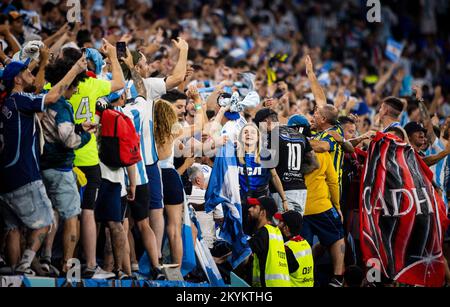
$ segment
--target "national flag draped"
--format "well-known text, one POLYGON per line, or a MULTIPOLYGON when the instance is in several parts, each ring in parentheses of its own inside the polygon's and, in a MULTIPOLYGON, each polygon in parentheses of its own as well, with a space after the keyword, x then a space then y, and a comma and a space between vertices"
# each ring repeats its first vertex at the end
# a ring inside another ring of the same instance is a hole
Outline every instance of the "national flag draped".
POLYGON ((360 217, 361 248, 365 264, 375 259, 379 261, 381 274, 398 282, 412 285, 440 287, 444 284, 444 263, 442 250, 443 234, 448 224, 445 205, 432 184, 432 173, 412 147, 390 134, 378 133, 370 144, 361 182, 360 217))
POLYGON ((387 41, 386 45, 385 54, 386 57, 393 62, 398 62, 400 59, 402 52, 404 48, 404 44, 396 41, 394 39, 390 38, 387 41))
POLYGON ((220 237, 232 245, 232 257, 231 264, 234 269, 247 257, 252 253, 247 241, 247 237, 244 233, 242 227, 242 212, 239 188, 239 182, 237 162, 233 143, 229 140, 225 145, 220 148, 215 160, 205 197, 205 209, 207 213, 213 211, 218 204, 223 204, 224 222, 220 232, 220 237))
POLYGON ((207 245, 203 239, 196 238, 195 251, 201 266, 206 275, 211 286, 216 287, 224 287, 225 283, 215 262, 207 245))
POLYGON ((194 245, 194 239, 192 234, 191 221, 187 202, 187 198, 185 194, 184 197, 183 219, 182 230, 183 254, 181 270, 183 277, 194 269, 196 265, 196 261, 194 245))

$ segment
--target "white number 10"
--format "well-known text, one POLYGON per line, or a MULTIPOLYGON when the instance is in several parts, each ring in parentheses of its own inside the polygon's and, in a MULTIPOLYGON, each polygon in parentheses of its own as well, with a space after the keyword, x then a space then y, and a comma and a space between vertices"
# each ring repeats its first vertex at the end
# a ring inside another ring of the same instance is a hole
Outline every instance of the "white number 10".
POLYGON ((287 145, 289 150, 288 165, 289 170, 298 171, 300 170, 301 166, 301 144, 295 143, 297 144, 288 143, 287 145))

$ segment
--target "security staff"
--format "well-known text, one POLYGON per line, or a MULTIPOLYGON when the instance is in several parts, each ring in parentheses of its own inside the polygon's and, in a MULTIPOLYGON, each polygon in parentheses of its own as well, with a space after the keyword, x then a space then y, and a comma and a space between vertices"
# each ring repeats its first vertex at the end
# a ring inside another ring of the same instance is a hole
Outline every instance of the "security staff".
MULTIPOLYGON (((288 260, 286 256, 283 238, 280 230, 275 226, 273 226, 271 222, 274 215, 277 211, 277 206, 274 200, 269 197, 263 197, 259 198, 249 198, 247 202, 249 206, 249 218, 254 219, 257 230, 253 236, 248 242, 253 252, 253 275, 252 273, 253 286, 258 287, 291 287, 291 282, 289 277, 288 260)), ((296 262, 294 257, 291 257, 291 262, 296 262)))
POLYGON ((302 224, 302 217, 298 212, 290 210, 282 214, 279 213, 275 214, 275 218, 279 220, 278 226, 286 240, 285 244, 286 250, 286 254, 288 255, 292 253, 295 257, 297 264, 296 269, 290 266, 289 269, 291 282, 293 287, 314 287, 314 265, 311 247, 308 242, 299 235, 302 224))

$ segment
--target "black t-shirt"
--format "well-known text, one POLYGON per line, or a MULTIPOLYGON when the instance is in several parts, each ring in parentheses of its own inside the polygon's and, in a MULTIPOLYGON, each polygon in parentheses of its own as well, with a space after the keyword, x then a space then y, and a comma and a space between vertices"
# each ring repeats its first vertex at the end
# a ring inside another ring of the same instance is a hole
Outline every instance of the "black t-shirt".
MULTIPOLYGON (((263 278, 265 275, 265 269, 268 251, 269 247, 269 236, 268 231, 266 227, 262 227, 256 231, 249 241, 250 247, 253 253, 257 255, 259 261, 260 267, 261 286, 265 288, 265 279, 263 278)), ((299 266, 297 261, 292 251, 289 248, 285 248, 286 254, 289 271, 290 274, 298 270, 299 266)))
MULTIPOLYGON (((304 180, 304 176, 301 171, 302 166, 305 161, 305 153, 312 151, 311 145, 305 136, 297 130, 286 126, 281 126, 272 132, 278 134, 279 148, 275 149, 278 154, 278 164, 276 168, 277 173, 281 180, 284 190, 296 190, 307 189, 304 180)), ((271 185, 270 190, 273 193, 277 193, 273 185, 271 185)))

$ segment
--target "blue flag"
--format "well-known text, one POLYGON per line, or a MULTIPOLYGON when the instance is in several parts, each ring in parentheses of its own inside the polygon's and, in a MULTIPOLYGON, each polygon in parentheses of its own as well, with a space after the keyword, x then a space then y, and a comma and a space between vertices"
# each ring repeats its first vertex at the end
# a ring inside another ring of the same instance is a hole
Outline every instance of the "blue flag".
POLYGON ((385 54, 386 57, 393 62, 397 62, 399 61, 404 47, 403 43, 398 42, 391 38, 390 37, 387 41, 386 45, 385 54))
POLYGON ((244 234, 242 226, 242 212, 239 188, 239 177, 236 157, 233 143, 229 140, 225 145, 220 148, 215 160, 205 197, 205 209, 207 213, 213 211, 218 204, 222 204, 224 216, 224 222, 220 232, 220 237, 232 245, 232 256, 231 263, 233 268, 235 268, 252 253, 247 241, 247 235, 244 234))
POLYGON ((210 251, 205 242, 202 239, 196 238, 195 251, 199 260, 201 266, 206 275, 211 286, 216 287, 224 287, 225 283, 215 262, 212 256, 210 251))
POLYGON ((196 264, 196 259, 194 245, 194 239, 192 234, 191 221, 186 195, 184 195, 184 202, 182 231, 183 253, 182 263, 181 270, 182 275, 184 276, 190 272, 195 268, 196 264))

